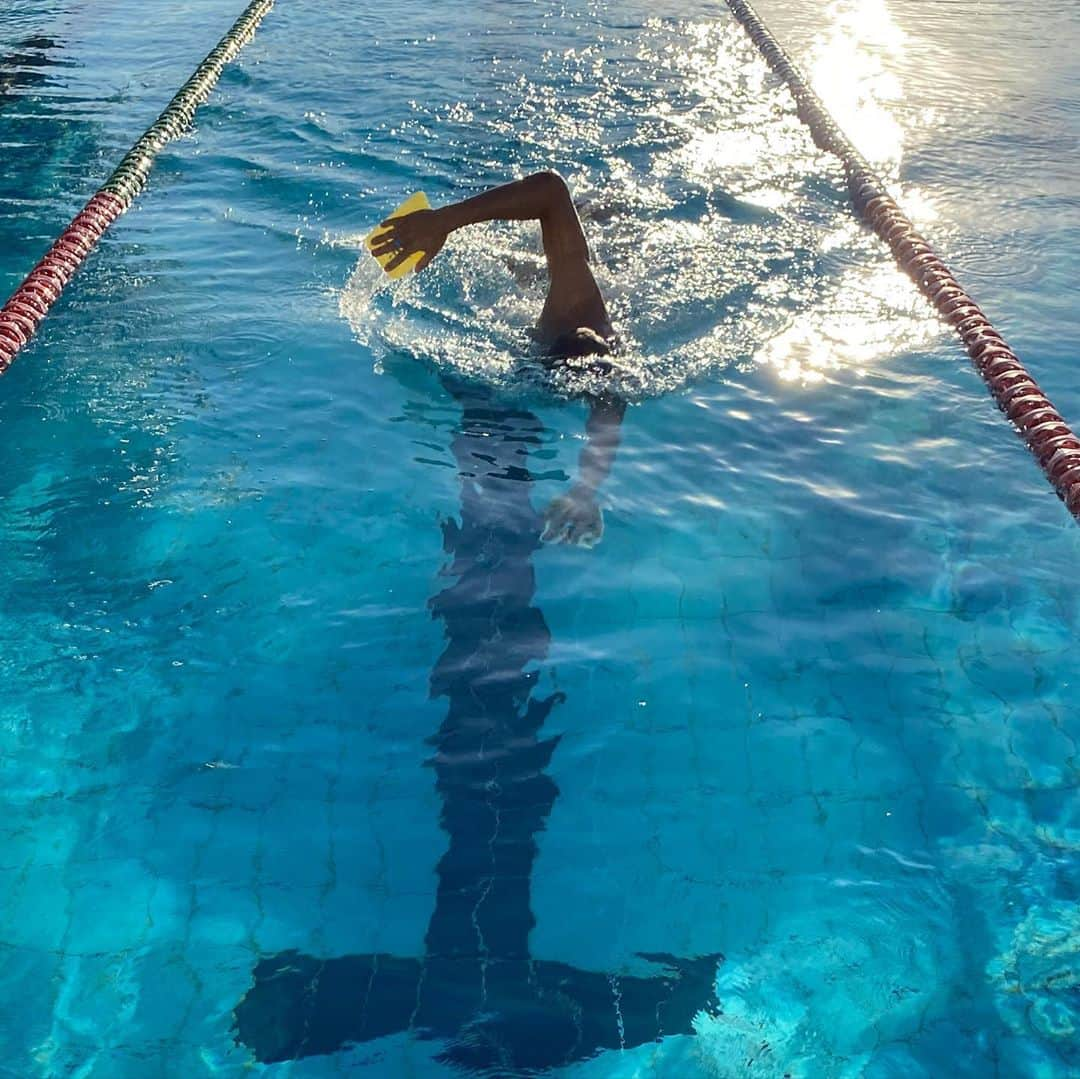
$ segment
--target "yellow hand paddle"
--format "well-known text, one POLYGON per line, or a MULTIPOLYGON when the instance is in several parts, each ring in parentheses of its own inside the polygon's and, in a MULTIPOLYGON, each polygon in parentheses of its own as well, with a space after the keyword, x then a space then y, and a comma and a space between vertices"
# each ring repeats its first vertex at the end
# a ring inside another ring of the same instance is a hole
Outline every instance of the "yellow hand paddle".
MULTIPOLYGON (((426 253, 419 251, 411 255, 402 263, 393 269, 386 269, 388 263, 396 257, 399 252, 393 251, 374 256, 391 279, 396 279, 413 270, 426 253)), ((425 192, 417 192, 404 202, 389 216, 388 220, 407 216, 419 210, 431 209, 425 192)), ((366 237, 365 243, 370 252, 378 238, 391 229, 380 225, 366 237)))

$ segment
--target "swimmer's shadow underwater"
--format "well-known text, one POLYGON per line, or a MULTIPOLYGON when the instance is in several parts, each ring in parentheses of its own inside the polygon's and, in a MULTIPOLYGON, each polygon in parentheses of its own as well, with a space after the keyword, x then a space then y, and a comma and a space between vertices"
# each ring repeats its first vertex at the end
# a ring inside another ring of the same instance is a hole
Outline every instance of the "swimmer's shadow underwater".
POLYGON ((461 519, 443 524, 452 583, 429 601, 433 616, 444 621, 447 645, 431 673, 430 696, 448 698, 448 714, 430 743, 448 849, 438 864, 436 900, 421 958, 370 953, 327 958, 286 951, 257 961, 253 986, 235 1009, 237 1040, 265 1064, 327 1054, 401 1033, 446 1043, 438 1060, 491 1076, 532 1074, 593 1057, 603 1050, 631 1048, 692 1032, 696 1015, 716 1009, 715 986, 720 954, 685 959, 665 954, 639 954, 658 969, 649 976, 587 970, 530 956, 529 936, 535 921, 530 905, 530 884, 540 833, 559 792, 546 770, 559 738, 540 738, 541 727, 563 694, 533 699, 538 673, 525 668, 545 660, 551 636, 541 611, 533 605, 535 578, 532 560, 544 524, 531 502, 529 452, 542 443, 543 426, 527 409, 500 407, 492 389, 443 376, 443 384, 464 409, 452 446, 461 481, 461 519))

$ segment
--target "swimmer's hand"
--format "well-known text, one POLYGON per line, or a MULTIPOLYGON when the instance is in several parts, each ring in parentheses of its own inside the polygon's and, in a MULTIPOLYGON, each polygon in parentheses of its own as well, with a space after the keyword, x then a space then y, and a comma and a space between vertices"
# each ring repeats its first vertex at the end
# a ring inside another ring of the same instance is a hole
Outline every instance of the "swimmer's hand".
POLYGON ((553 500, 544 515, 545 525, 540 538, 544 543, 565 543, 590 548, 596 545, 602 537, 604 529, 602 514, 593 489, 585 485, 577 484, 568 493, 553 500))
POLYGON ((424 270, 442 249, 450 231, 440 210, 419 210, 403 217, 390 218, 381 222, 381 227, 388 229, 373 241, 371 251, 376 257, 394 255, 383 267, 388 272, 398 267, 410 257, 422 251, 425 255, 416 265, 416 273, 424 270))

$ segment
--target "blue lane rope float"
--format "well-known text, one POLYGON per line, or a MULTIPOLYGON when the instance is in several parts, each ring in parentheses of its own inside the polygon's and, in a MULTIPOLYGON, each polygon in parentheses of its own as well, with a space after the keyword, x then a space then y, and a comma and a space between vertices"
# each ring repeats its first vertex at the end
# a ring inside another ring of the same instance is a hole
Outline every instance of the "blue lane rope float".
POLYGON ((19 351, 30 341, 47 312, 113 221, 126 211, 145 185, 156 158, 164 146, 181 135, 192 124, 196 110, 209 96, 225 68, 252 38, 262 20, 272 7, 275 0, 253 0, 156 119, 127 153, 106 182, 85 205, 0 310, 0 375, 8 369, 19 351))
POLYGON ((1080 440, 1062 418, 1009 345, 888 193, 881 179, 832 119, 818 96, 747 0, 725 0, 728 7, 757 47, 772 70, 783 80, 794 97, 798 116, 809 128, 816 146, 842 160, 851 197, 860 216, 890 247, 898 263, 944 319, 959 334, 972 361, 1000 408, 1016 427, 1057 492, 1076 519, 1080 520, 1080 440))

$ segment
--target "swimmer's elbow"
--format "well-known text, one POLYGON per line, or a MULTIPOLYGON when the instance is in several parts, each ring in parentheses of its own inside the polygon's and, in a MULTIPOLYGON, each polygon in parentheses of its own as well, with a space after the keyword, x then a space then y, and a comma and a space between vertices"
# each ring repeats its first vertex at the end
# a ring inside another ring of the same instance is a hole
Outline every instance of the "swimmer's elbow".
POLYGON ((531 175, 528 179, 544 203, 553 207, 562 203, 570 201, 569 189, 565 181, 559 173, 553 170, 544 170, 531 175))
POLYGON ((528 179, 540 189, 551 194, 557 194, 568 192, 567 186, 561 175, 556 170, 543 170, 532 174, 528 179))

